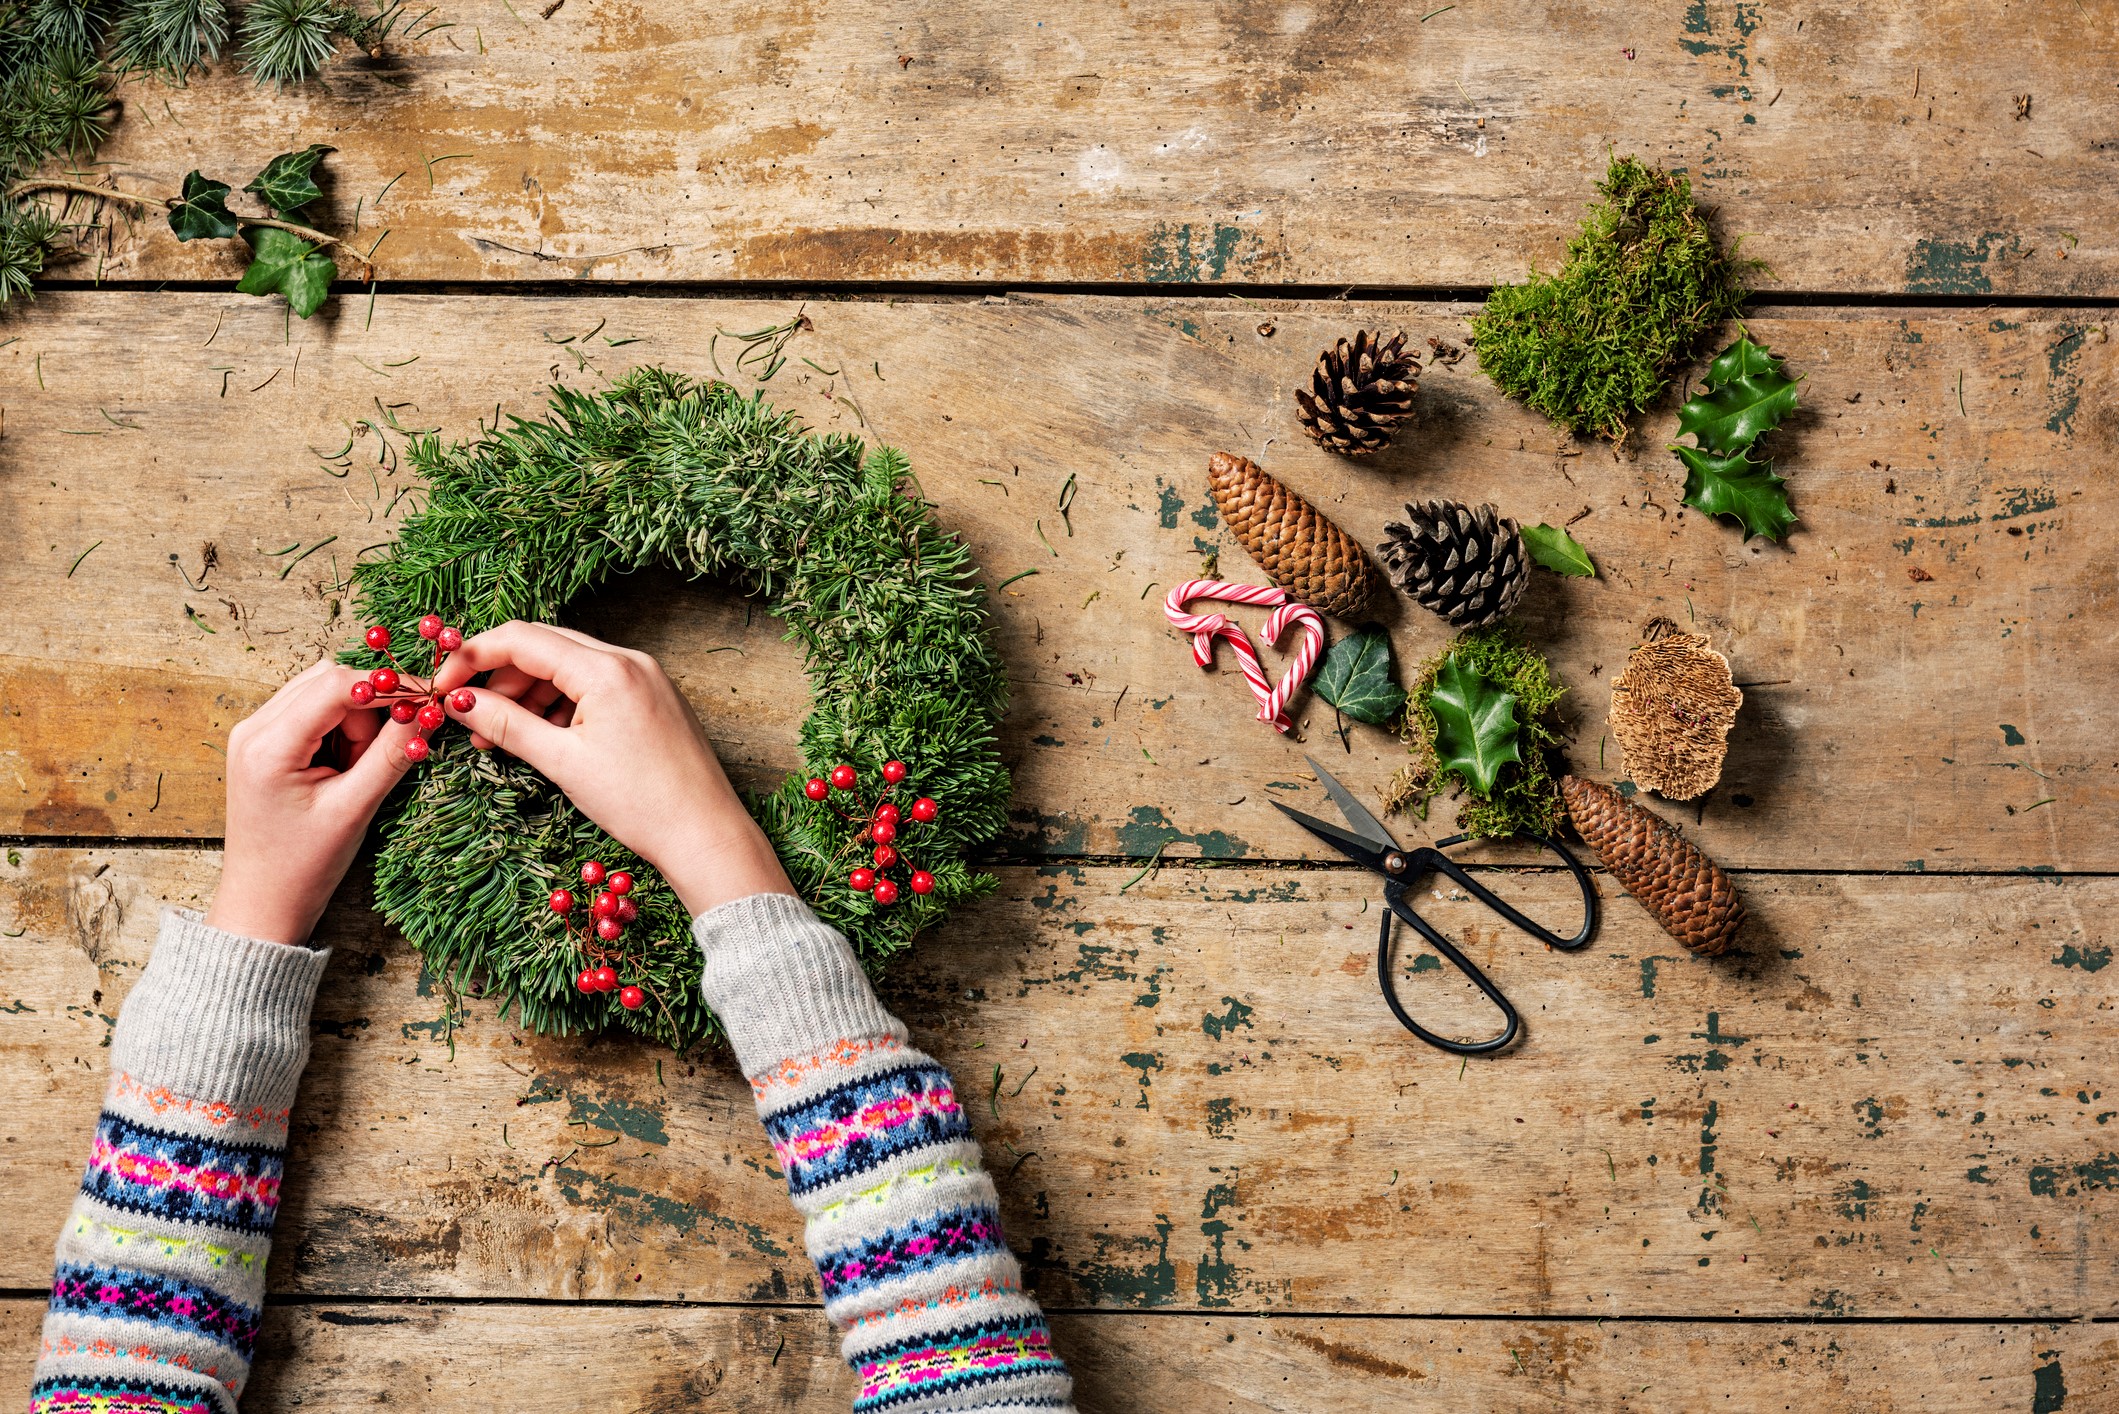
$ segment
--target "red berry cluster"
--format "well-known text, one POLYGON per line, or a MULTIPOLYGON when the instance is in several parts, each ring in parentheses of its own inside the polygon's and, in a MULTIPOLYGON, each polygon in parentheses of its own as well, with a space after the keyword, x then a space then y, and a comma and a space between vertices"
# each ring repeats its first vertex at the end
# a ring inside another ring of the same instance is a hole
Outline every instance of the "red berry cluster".
MULTIPOLYGON (((431 753, 429 737, 448 720, 442 706, 443 695, 433 688, 433 679, 448 654, 463 646, 461 630, 445 624, 440 617, 429 613, 418 621, 417 634, 432 644, 432 657, 425 682, 411 675, 389 650, 394 637, 388 626, 369 626, 364 635, 368 648, 384 654, 392 666, 373 670, 366 680, 354 684, 349 695, 359 706, 386 705, 394 722, 417 722, 417 735, 406 741, 403 750, 407 759, 417 764, 431 753)), ((475 707, 475 695, 465 687, 447 695, 448 704, 461 714, 475 707)))
POLYGON ((649 997, 644 988, 634 983, 620 988, 618 971, 611 963, 612 950, 604 945, 618 943, 627 925, 638 919, 639 907, 631 896, 635 881, 626 871, 607 871, 602 862, 590 861, 581 865, 580 878, 588 889, 602 888, 585 906, 587 918, 578 928, 572 915, 577 905, 577 894, 566 888, 555 889, 548 898, 549 908, 563 919, 568 930, 582 945, 592 964, 577 975, 576 987, 584 995, 617 991, 619 1004, 627 1010, 639 1010, 649 997))
MULTIPOLYGON (((887 797, 870 806, 858 790, 858 774, 850 764, 835 765, 825 778, 810 778, 803 788, 810 801, 825 802, 838 793, 850 796, 851 812, 833 805, 843 820, 860 828, 847 848, 868 851, 873 863, 854 868, 847 877, 849 888, 870 895, 876 904, 887 907, 899 901, 901 884, 894 874, 903 876, 902 886, 919 895, 931 894, 937 882, 933 874, 912 864, 902 853, 901 833, 910 822, 931 823, 940 815, 936 800, 922 795, 903 808, 887 797)), ((909 773, 904 763, 894 759, 884 763, 885 796, 894 795, 909 773)))

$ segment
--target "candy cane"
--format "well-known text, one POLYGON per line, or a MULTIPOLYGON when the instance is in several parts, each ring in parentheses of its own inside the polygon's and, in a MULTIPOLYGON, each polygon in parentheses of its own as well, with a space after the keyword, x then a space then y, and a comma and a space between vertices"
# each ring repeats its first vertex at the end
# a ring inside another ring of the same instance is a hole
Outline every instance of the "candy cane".
POLYGON ((1202 669, 1212 664, 1216 639, 1226 639, 1236 655, 1240 671, 1260 705, 1258 718, 1285 734, 1293 724, 1285 709, 1288 701, 1313 670, 1324 643, 1325 631, 1321 616, 1307 606, 1291 601, 1284 591, 1276 587, 1256 586, 1211 580, 1194 580, 1177 585, 1165 599, 1165 612, 1173 626, 1192 635, 1194 660, 1202 669), (1194 599, 1209 599, 1235 603, 1278 606, 1262 630, 1268 644, 1276 644, 1290 623, 1301 623, 1306 639, 1278 686, 1270 684, 1257 654, 1244 630, 1217 612, 1194 614, 1186 607, 1194 599))

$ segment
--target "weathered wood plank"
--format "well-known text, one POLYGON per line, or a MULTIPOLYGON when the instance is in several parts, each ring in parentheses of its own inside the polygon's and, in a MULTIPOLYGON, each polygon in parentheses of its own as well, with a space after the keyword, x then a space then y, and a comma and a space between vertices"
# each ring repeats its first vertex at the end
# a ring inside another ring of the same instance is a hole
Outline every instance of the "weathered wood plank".
MULTIPOLYGON (((118 173, 171 187, 194 166, 242 183, 272 151, 312 140, 338 144, 326 224, 391 232, 379 255, 400 279, 1171 281, 1451 286, 1509 281, 1556 264, 1612 148, 1688 171, 1782 288, 1892 292, 2111 294, 2119 259, 2105 200, 2116 173, 2104 126, 2119 34, 2110 0, 1991 9, 1957 1, 1895 12, 1841 0, 1768 7, 1722 0, 1656 7, 1486 5, 1341 7, 1195 1, 1146 7, 1075 6, 1035 19, 1015 5, 971 4, 912 18, 892 5, 574 3, 542 21, 498 0, 464 0, 440 28, 373 65, 353 60, 290 95, 227 71, 181 91, 132 85, 120 134, 102 153, 118 173)), ((102 268, 105 276, 234 278, 233 254, 155 231, 102 268)))
MULTIPOLYGON (((2119 1183, 2109 972, 2119 891, 2115 879, 1749 876, 1750 957, 1720 966, 1685 958, 1623 897, 1586 954, 1549 956, 1500 937, 1489 914, 1423 893, 1421 904, 1509 989, 1531 1028, 1518 1054, 1464 1065, 1403 1035, 1374 994, 1370 885, 1347 871, 1169 868, 1124 890, 1131 868, 1006 868, 999 894, 923 945, 888 986, 918 1036, 950 1065, 1000 1179, 1012 1239, 1054 1305, 1566 1316, 2106 1317, 2119 1312, 2119 1229, 2102 1219, 2119 1183)), ((274 1276, 278 1289, 316 1294, 740 1300, 810 1300, 811 1272, 742 1084, 717 1057, 693 1067, 624 1044, 524 1037, 473 1001, 455 1028, 409 951, 348 905, 323 930, 339 951, 319 1005, 274 1276)), ((151 939, 156 901, 198 899, 212 886, 213 858, 203 850, 21 850, 0 899, 0 938, 0 1104, 13 1119, 0 1210, 12 1232, 43 1232, 64 1213, 103 1081, 102 1041, 151 939)), ((1484 1034, 1491 1021, 1463 986, 1403 951, 1407 1003, 1445 1028, 1484 1034)), ((0 1258, 0 1285, 42 1281, 45 1249, 27 1241, 0 1258)), ((1559 880, 1508 880, 1557 918, 1559 880)))
MULTIPOLYGON (((1690 1324, 1686 1323, 1124 1315, 1102 1313, 1055 1316, 1055 1338, 1075 1373, 1078 1405, 1087 1414, 1198 1408, 1300 1414, 1355 1414, 1387 1407, 1517 1410, 1561 1407, 1655 1411, 1802 1409, 1835 1414, 2055 1414, 2100 1408, 2119 1391, 2119 1342, 2093 1325, 1690 1324)), ((268 1312, 246 1414, 327 1414, 386 1405, 563 1413, 587 1407, 667 1414, 709 1407, 734 1413, 847 1407, 854 1391, 820 1314, 782 1308, 650 1308, 368 1304, 271 1308, 268 1312)), ((0 1389, 26 1389, 42 1303, 0 1301, 0 1389)))
MULTIPOLYGON (((1248 557, 1225 539, 1204 489, 1204 458, 1223 446, 1256 455, 1368 541, 1409 496, 1496 501, 1519 518, 1573 529, 1598 560, 1603 577, 1562 581, 1541 571, 1518 616, 1548 646, 1580 712, 1575 761, 1609 778, 1623 772, 1605 737, 1606 685, 1647 616, 1700 624, 1729 652, 1748 688, 1723 788, 1687 813, 1700 839, 1731 866, 1968 869, 2119 867, 2119 836, 2105 828, 2119 487, 2096 471, 2119 448, 2119 367, 2097 319, 2043 313, 1934 317, 1881 311, 1760 319, 1749 327, 1786 355, 1805 381, 1806 411, 1775 436, 1804 523, 1778 548, 1679 510, 1668 413, 1649 422, 1633 462, 1599 448, 1555 452, 1548 428, 1492 390, 1472 363, 1429 371, 1403 452, 1353 466, 1310 447, 1295 431, 1286 390, 1351 320, 1460 338, 1465 307, 1058 299, 965 304, 827 303, 768 390, 821 425, 857 427, 857 408, 912 455, 924 487, 997 584, 999 638, 1016 684, 1003 750, 1018 771, 1016 850, 1052 854, 1294 856, 1312 842, 1265 805, 1304 770, 1230 673, 1201 674, 1153 602, 1219 545, 1225 573, 1254 577, 1248 557), (1065 518, 1056 501, 1070 476, 1078 491, 1065 518)), ((543 382, 593 382, 643 360, 711 372, 713 330, 771 324, 794 306, 658 301, 384 297, 371 330, 354 318, 286 330, 279 312, 241 297, 59 295, 28 310, 0 367, 22 553, 0 563, 0 831, 57 835, 212 836, 221 828, 220 739, 287 672, 350 637, 349 609, 334 586, 361 548, 387 539, 409 475, 375 467, 379 437, 354 426, 351 473, 320 469, 319 457, 349 445, 349 423, 390 407, 408 424, 466 434, 501 406, 534 411, 543 382)), ((606 592, 582 621, 666 656, 739 773, 757 779, 793 767, 802 696, 794 656, 742 602, 658 576, 606 592)), ((1304 713, 1308 750, 1329 751, 1350 785, 1378 791, 1405 757, 1383 733, 1356 727, 1345 756, 1314 705, 1304 713)), ((1403 663, 1445 637, 1440 620, 1399 601, 1391 627, 1403 663)))

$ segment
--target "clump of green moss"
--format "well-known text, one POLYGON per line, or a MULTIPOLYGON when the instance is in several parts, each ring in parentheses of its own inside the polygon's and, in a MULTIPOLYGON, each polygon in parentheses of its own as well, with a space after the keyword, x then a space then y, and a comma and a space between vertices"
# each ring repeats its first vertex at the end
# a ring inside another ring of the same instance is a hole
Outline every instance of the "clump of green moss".
POLYGON ((1688 353, 1703 333, 1736 313, 1746 293, 1740 271, 1759 262, 1738 262, 1716 242, 1685 178, 1653 169, 1631 156, 1612 160, 1600 194, 1556 275, 1533 273, 1527 283, 1496 288, 1472 326, 1481 367, 1497 386, 1571 431, 1624 441, 1628 419, 1663 392, 1670 368, 1688 353))
POLYGON ((1410 809, 1425 820, 1431 799, 1452 784, 1461 790, 1456 823, 1459 832, 1483 839, 1529 834, 1555 836, 1564 814, 1556 773, 1563 735, 1556 708, 1567 689, 1557 682, 1545 657, 1503 626, 1463 633, 1424 662, 1410 688, 1401 734, 1415 759, 1395 776, 1383 799, 1388 812, 1410 809), (1429 702, 1438 670, 1451 656, 1515 698, 1519 760, 1502 765, 1491 793, 1477 792, 1454 771, 1442 771, 1436 748, 1437 723, 1429 702))

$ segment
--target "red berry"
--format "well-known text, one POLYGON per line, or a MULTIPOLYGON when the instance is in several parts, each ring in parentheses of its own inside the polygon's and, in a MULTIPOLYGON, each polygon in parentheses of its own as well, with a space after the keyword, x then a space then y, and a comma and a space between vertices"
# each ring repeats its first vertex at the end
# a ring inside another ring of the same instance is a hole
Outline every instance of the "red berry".
POLYGON ((434 640, 443 628, 443 620, 437 615, 429 614, 424 616, 418 621, 417 630, 419 637, 426 640, 434 640))
POLYGON ((898 783, 904 780, 908 773, 908 769, 902 761, 893 759, 885 763, 882 769, 882 773, 886 781, 892 784, 898 783))
POLYGON ((898 828, 892 821, 879 819, 872 824, 869 832, 873 840, 880 845, 889 845, 894 839, 898 828))
POLYGON ((468 687, 454 691, 448 698, 449 706, 459 714, 465 714, 476 708, 476 696, 468 687))
POLYGON ((618 984, 618 978, 614 968, 605 963, 594 970, 593 977, 596 990, 600 992, 614 991, 618 984))
POLYGON ((822 778, 811 778, 805 783, 804 792, 807 798, 813 801, 823 801, 830 793, 830 784, 822 778))
POLYGON ((616 894, 607 890, 598 894, 591 905, 591 915, 599 919, 615 916, 619 900, 616 894))
POLYGON ((553 891, 549 896, 548 903, 551 910, 555 913, 564 915, 570 912, 575 902, 573 894, 568 889, 560 888, 553 891))
POLYGON ((875 882, 873 896, 877 904, 887 906, 896 902, 898 897, 898 888, 892 881, 885 879, 875 882))
POLYGON ((939 806, 933 798, 923 796, 915 800, 910 809, 910 813, 915 820, 925 823, 934 821, 939 813, 939 806))
POLYGON ((877 880, 873 870, 865 867, 853 869, 848 879, 849 887, 858 892, 866 892, 877 886, 877 880))
POLYGON ((895 803, 885 802, 876 807, 874 818, 878 821, 885 821, 895 824, 901 819, 900 809, 895 803))
POLYGON ((371 649, 378 651, 386 649, 392 641, 391 631, 385 626, 378 625, 367 628, 364 636, 367 644, 371 649))
POLYGON ((417 720, 422 729, 431 732, 441 727, 447 720, 445 712, 439 705, 430 702, 418 709, 417 720))
POLYGON ((400 700, 391 704, 389 708, 390 715, 395 722, 404 723, 412 721, 418 714, 418 709, 413 703, 400 700))
POLYGON ((399 675, 393 670, 388 668, 377 668, 370 673, 369 679, 376 691, 382 694, 388 694, 396 691, 400 683, 399 675))
POLYGON ((405 757, 413 763, 418 763, 426 759, 430 752, 430 746, 425 738, 415 736, 405 742, 403 749, 405 757))
POLYGON ((629 924, 635 921, 639 915, 639 909, 636 903, 630 898, 622 898, 619 902, 614 917, 623 924, 629 924))
POLYGON ((437 637, 438 646, 445 652, 453 652, 461 648, 464 640, 461 631, 454 627, 443 627, 437 637))
POLYGON ((593 887, 601 884, 605 877, 605 867, 598 861, 588 861, 581 866, 580 876, 583 883, 593 887))
POLYGON ((357 705, 366 706, 374 702, 376 695, 376 689, 371 682, 363 680, 353 684, 350 691, 351 699, 357 705))
POLYGON ((833 767, 829 775, 830 784, 835 788, 844 791, 853 789, 857 781, 857 774, 852 766, 843 763, 833 767))
POLYGON ((935 878, 930 872, 919 870, 912 873, 909 883, 912 890, 915 894, 924 895, 930 894, 935 886, 935 878))
POLYGON ((619 992, 619 999, 621 1006, 628 1010, 638 1010, 644 1005, 647 998, 645 991, 637 985, 628 985, 619 992))
POLYGON ((610 873, 607 883, 608 891, 621 896, 630 893, 634 886, 634 879, 628 872, 622 871, 610 873))
POLYGON ((892 866, 897 862, 898 854, 894 847, 888 844, 879 844, 874 851, 874 864, 879 869, 886 869, 892 866))
POLYGON ((599 939, 608 942, 615 941, 623 935, 624 925, 612 915, 596 919, 595 931, 599 939))
POLYGON ((577 977, 576 982, 577 990, 585 994, 592 994, 597 990, 596 969, 584 969, 577 977))

